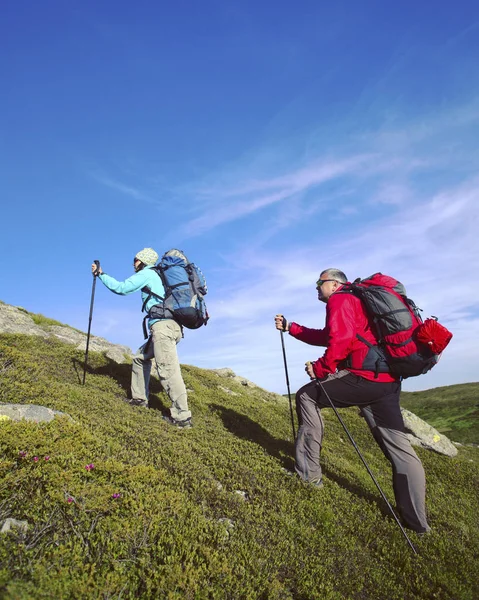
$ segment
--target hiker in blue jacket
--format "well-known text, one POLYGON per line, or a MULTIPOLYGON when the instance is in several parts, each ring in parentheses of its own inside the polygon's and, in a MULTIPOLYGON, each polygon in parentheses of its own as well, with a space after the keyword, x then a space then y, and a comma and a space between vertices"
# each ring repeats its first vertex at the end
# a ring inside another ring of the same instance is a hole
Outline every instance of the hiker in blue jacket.
MULTIPOLYGON (((181 428, 188 428, 192 427, 191 414, 188 405, 186 388, 181 373, 176 346, 182 337, 182 327, 172 318, 148 319, 150 335, 146 343, 141 347, 133 358, 131 385, 131 392, 132 398, 127 401, 132 405, 137 406, 148 407, 149 382, 151 369, 152 359, 156 361, 160 381, 171 402, 170 417, 163 417, 167 422, 181 428)), ((93 262, 92 270, 107 288, 116 294, 127 295, 141 290, 142 302, 147 304, 143 307, 147 314, 151 307, 158 303, 158 297, 163 297, 165 292, 163 284, 160 277, 152 268, 158 260, 158 255, 152 248, 145 248, 136 254, 133 260, 135 274, 122 282, 118 281, 104 272, 93 262), (144 288, 148 288, 152 293, 147 292, 144 288)))

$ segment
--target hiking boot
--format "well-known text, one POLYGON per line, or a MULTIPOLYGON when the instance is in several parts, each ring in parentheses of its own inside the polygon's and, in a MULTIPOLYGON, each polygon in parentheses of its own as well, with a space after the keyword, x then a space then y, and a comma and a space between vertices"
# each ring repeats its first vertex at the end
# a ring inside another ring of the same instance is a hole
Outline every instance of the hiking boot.
POLYGON ((417 526, 414 526, 406 522, 403 517, 400 517, 400 521, 403 527, 414 532, 416 534, 421 537, 426 536, 431 533, 431 527, 428 525, 425 527, 418 529, 417 526))
POLYGON ((314 479, 307 482, 308 483, 313 486, 319 489, 323 488, 324 486, 324 482, 323 484, 322 478, 316 478, 318 479, 314 479))
POLYGON ((171 425, 175 426, 182 429, 186 429, 191 428, 193 427, 191 417, 184 420, 177 420, 169 416, 163 416, 163 419, 171 425))
POLYGON ((128 399, 126 400, 130 406, 137 406, 139 407, 148 408, 148 403, 146 400, 134 399, 128 399))

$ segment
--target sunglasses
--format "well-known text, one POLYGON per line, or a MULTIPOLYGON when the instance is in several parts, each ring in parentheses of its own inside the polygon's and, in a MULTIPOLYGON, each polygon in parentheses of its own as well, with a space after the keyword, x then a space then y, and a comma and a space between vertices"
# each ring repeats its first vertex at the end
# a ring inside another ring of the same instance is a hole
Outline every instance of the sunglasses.
POLYGON ((336 281, 338 280, 330 279, 323 279, 325 280, 319 279, 316 283, 316 289, 320 289, 324 283, 329 282, 336 281))

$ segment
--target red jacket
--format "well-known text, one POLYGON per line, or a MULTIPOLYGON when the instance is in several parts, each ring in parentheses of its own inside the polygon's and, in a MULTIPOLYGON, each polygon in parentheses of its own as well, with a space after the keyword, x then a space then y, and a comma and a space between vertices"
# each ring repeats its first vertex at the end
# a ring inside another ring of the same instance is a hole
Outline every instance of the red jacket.
POLYGON ((361 300, 352 294, 337 292, 330 296, 326 305, 326 321, 324 329, 313 329, 304 327, 295 323, 291 323, 289 333, 294 337, 308 344, 327 347, 324 355, 312 364, 316 377, 322 379, 339 369, 345 368, 352 373, 369 380, 380 382, 391 382, 397 379, 388 373, 378 373, 376 378, 375 371, 360 370, 369 348, 366 344, 357 338, 357 333, 368 341, 375 345, 377 342, 371 330, 367 316, 361 300), (348 357, 351 367, 344 367, 341 363, 348 357))

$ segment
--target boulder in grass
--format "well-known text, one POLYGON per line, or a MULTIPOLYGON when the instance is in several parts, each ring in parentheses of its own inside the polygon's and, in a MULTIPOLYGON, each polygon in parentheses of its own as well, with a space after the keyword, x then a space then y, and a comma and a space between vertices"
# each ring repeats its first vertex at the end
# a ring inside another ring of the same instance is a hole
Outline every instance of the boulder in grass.
POLYGON ((3 521, 0 531, 1 534, 5 534, 11 531, 15 530, 21 533, 26 533, 29 524, 25 521, 20 521, 13 518, 8 518, 3 521))
POLYGON ((28 421, 38 422, 50 422, 57 416, 66 416, 71 419, 71 417, 62 412, 38 405, 28 404, 0 404, 0 417, 16 421, 20 421, 24 419, 28 421))
POLYGON ((433 427, 413 413, 403 408, 401 410, 405 425, 408 437, 412 445, 420 446, 450 457, 456 456, 458 452, 457 448, 445 435, 441 434, 433 427))
POLYGON ((254 383, 250 381, 243 377, 236 375, 234 371, 227 367, 223 367, 225 368, 213 369, 212 368, 212 372, 215 373, 219 376, 225 378, 229 378, 238 383, 246 387, 258 388, 258 386, 254 383))

